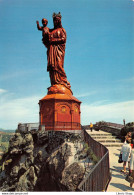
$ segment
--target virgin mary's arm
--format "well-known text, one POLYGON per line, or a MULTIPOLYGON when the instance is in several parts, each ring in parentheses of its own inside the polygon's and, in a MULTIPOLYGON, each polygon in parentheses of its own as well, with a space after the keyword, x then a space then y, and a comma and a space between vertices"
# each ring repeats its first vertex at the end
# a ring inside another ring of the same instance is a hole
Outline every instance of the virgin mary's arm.
POLYGON ((50 33, 49 40, 50 44, 62 44, 66 43, 66 33, 64 29, 62 29, 61 33, 61 37, 53 38, 51 35, 50 33))

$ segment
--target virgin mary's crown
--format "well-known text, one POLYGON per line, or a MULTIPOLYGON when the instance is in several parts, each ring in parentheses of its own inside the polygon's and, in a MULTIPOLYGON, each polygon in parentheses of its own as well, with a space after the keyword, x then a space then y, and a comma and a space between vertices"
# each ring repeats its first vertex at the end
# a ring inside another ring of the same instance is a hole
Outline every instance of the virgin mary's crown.
POLYGON ((62 17, 60 11, 57 15, 54 11, 53 16, 53 18, 58 17, 62 18, 60 17, 62 17))

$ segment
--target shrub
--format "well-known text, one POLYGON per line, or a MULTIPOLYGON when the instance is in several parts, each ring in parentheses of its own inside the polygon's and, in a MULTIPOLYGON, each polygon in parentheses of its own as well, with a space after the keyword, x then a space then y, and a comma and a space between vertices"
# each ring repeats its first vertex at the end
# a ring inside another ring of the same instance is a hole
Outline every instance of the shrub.
POLYGON ((84 146, 84 150, 86 150, 87 151, 89 147, 87 143, 85 143, 84 146))
POLYGON ((93 164, 96 164, 99 160, 93 152, 91 148, 89 147, 88 146, 87 153, 87 154, 90 160, 91 159, 93 162, 93 164))
POLYGON ((134 134, 134 122, 130 122, 132 123, 128 123, 121 129, 120 134, 122 141, 126 140, 125 139, 125 135, 126 136, 128 132, 133 132, 134 134))
POLYGON ((94 126, 95 130, 97 130, 97 131, 101 129, 103 125, 104 126, 107 126, 107 122, 103 121, 101 121, 97 122, 94 126))
POLYGON ((21 132, 17 129, 16 128, 15 133, 19 133, 21 132))
POLYGON ((9 142, 11 135, 3 134, 5 135, 2 135, 1 143, 2 142, 9 142))
POLYGON ((92 157, 94 165, 95 164, 100 160, 93 154, 92 157))

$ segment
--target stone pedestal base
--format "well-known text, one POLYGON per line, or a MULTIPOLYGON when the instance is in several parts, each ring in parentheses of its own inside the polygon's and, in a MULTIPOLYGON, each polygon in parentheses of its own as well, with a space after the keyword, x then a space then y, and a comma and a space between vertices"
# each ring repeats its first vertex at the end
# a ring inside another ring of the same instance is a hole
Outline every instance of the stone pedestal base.
POLYGON ((48 94, 49 95, 47 95, 39 101, 40 109, 40 125, 43 126, 45 125, 45 130, 55 130, 53 131, 60 130, 81 130, 80 119, 80 115, 81 111, 80 110, 80 106, 81 102, 72 95, 72 92, 65 94, 55 93, 53 94, 51 89, 49 87, 48 94))

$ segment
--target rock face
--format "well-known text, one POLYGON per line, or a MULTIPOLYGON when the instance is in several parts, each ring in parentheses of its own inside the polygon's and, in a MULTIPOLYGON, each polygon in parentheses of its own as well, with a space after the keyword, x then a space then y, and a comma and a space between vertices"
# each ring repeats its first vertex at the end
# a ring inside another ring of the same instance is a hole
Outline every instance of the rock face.
POLYGON ((34 149, 33 143, 34 145, 32 135, 30 133, 24 134, 17 133, 10 139, 9 144, 9 153, 14 155, 15 154, 23 154, 21 153, 32 154, 33 152, 33 147, 34 149))
POLYGON ((82 179, 84 175, 84 170, 82 166, 76 162, 70 165, 69 164, 69 157, 71 154, 71 146, 63 141, 65 140, 57 136, 49 137, 45 134, 40 135, 38 132, 36 136, 29 133, 16 133, 10 140, 8 153, 3 157, 2 162, 2 171, 0 174, 0 191, 76 191, 78 185, 82 179))
POLYGON ((62 144, 59 148, 50 155, 44 164, 42 168, 40 176, 35 189, 37 190, 35 191, 74 191, 76 190, 78 185, 82 179, 84 175, 84 170, 82 166, 81 166, 77 163, 71 164, 73 165, 68 166, 68 161, 69 157, 71 154, 71 150, 70 146, 66 143, 67 144, 62 144))
POLYGON ((29 190, 29 191, 33 190, 32 184, 33 185, 34 185, 36 178, 34 171, 34 166, 33 168, 34 160, 33 154, 34 144, 33 139, 31 134, 29 133, 22 134, 18 133, 16 133, 10 140, 9 145, 9 149, 7 155, 4 157, 3 162, 2 171, 2 175, 0 180, 1 186, 1 191, 25 191, 29 190), (32 179, 32 172, 33 174, 33 182, 32 179), (30 182, 32 183, 30 186, 30 182))
POLYGON ((76 191, 78 184, 82 181, 84 174, 84 170, 82 166, 76 162, 74 162, 74 163, 64 169, 66 170, 63 171, 61 183, 67 187, 68 191, 76 191))
POLYGON ((32 191, 34 190, 34 186, 35 186, 37 179, 37 175, 36 177, 34 166, 31 166, 19 179, 18 183, 16 185, 15 191, 32 191))

